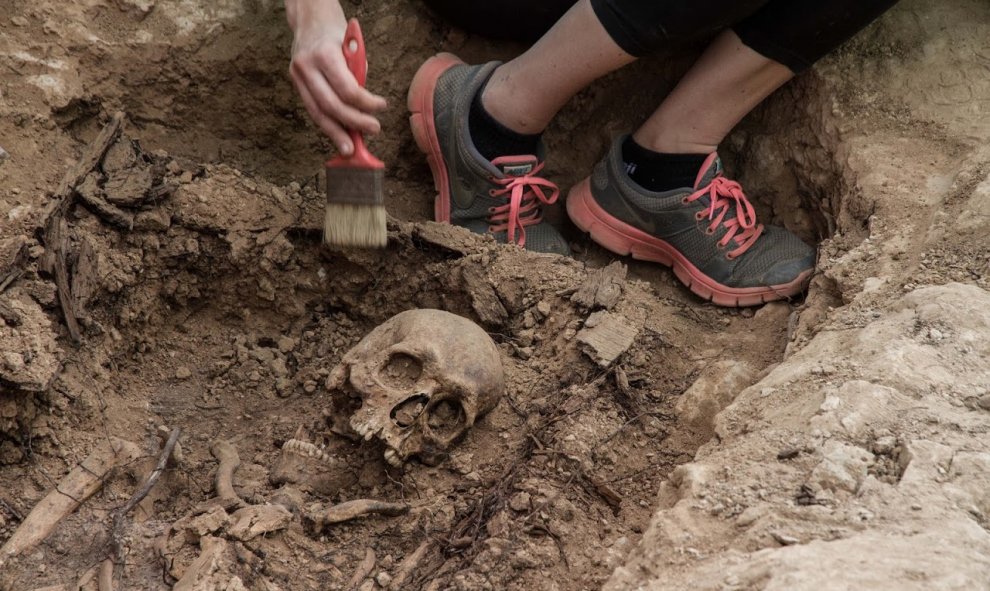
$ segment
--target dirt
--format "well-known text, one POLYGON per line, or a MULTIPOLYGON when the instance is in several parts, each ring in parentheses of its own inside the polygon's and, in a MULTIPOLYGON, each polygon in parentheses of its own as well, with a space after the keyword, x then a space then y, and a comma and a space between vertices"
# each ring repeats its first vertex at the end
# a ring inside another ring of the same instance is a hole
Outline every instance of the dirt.
MULTIPOLYGON (((983 445, 989 378, 983 368, 987 275, 987 91, 985 27, 990 16, 982 3, 957 0, 938 10, 907 1, 841 51, 792 83, 745 121, 726 143, 723 155, 756 200, 761 214, 820 244, 820 267, 806 300, 771 304, 755 310, 723 310, 699 302, 663 268, 607 256, 552 212, 579 254, 573 259, 534 255, 428 221, 433 185, 405 124, 404 92, 415 68, 435 50, 454 51, 470 61, 509 57, 520 48, 492 43, 449 28, 420 4, 365 0, 347 10, 366 23, 372 86, 391 101, 373 150, 388 163, 389 248, 381 252, 331 251, 320 245, 323 205, 319 173, 327 145, 307 121, 286 77, 289 38, 280 2, 112 0, 59 3, 2 1, 0 148, 0 309, 0 545, 9 540, 37 503, 112 436, 139 446, 143 457, 112 470, 99 489, 40 543, 0 566, 0 589, 97 589, 97 568, 111 558, 116 589, 406 589, 770 588, 790 579, 811 587, 854 570, 842 561, 873 548, 899 519, 917 530, 892 542, 901 557, 921 553, 944 521, 955 534, 943 557, 920 563, 921 577, 881 568, 883 584, 906 589, 905 580, 936 581, 984 543, 983 445), (355 440, 328 379, 345 352, 391 316, 414 307, 444 309, 479 322, 496 342, 508 385, 503 399, 448 455, 391 467, 379 442, 355 440), (120 522, 117 514, 153 470, 171 429, 179 428, 178 450, 146 498, 120 522), (119 110, 122 130, 64 192, 59 187, 119 110), (364 498, 390 503, 377 513, 333 524, 317 518, 330 507, 364 498), (232 497, 214 484, 228 444, 237 455, 232 497), (931 461, 931 478, 911 458, 955 456, 961 463, 931 461), (61 252, 67 273, 61 300, 55 270, 61 252), (923 509, 900 484, 913 481, 923 509), (941 30, 961 31, 948 46, 941 30), (817 551, 828 568, 812 568, 817 551), (66 308, 79 323, 77 341, 66 308), (49 206, 67 196, 64 212, 49 206)), ((586 174, 612 134, 632 126, 669 88, 697 48, 680 48, 601 81, 578 96, 548 131, 549 174, 565 188, 586 174)))

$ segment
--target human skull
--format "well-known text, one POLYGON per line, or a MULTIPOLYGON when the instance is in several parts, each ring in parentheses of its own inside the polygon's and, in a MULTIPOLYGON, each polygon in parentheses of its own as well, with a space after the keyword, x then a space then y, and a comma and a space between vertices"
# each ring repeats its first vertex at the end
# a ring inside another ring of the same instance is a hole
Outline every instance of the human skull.
POLYGON ((377 327, 343 357, 328 379, 330 390, 350 389, 361 397, 361 405, 350 418, 350 427, 365 439, 380 438, 386 445, 385 460, 398 467, 413 456, 425 463, 435 465, 445 458, 450 447, 470 429, 477 420, 496 406, 505 389, 503 370, 498 350, 486 332, 473 322, 454 314, 439 310, 422 309, 402 312, 377 327))

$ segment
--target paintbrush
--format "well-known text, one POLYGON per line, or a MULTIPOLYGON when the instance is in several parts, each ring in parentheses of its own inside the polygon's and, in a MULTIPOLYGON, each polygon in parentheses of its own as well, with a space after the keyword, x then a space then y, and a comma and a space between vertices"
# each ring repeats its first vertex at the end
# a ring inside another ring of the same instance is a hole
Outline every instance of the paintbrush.
MULTIPOLYGON (((324 229, 324 243, 334 246, 371 247, 384 247, 387 242, 386 217, 383 196, 383 179, 385 165, 368 151, 361 132, 349 130, 354 150, 350 156, 338 155, 326 162, 327 196, 324 229)), ((344 36, 343 53, 348 67, 360 86, 365 87, 367 71, 366 51, 359 24, 356 19, 350 19, 344 36)))

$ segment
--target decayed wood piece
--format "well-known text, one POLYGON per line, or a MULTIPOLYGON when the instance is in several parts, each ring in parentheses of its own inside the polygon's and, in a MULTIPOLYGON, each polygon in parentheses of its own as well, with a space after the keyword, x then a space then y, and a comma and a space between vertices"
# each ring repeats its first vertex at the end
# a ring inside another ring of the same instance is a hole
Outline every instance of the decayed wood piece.
POLYGON ((22 275, 24 271, 23 267, 27 259, 27 249, 28 240, 23 236, 17 236, 11 239, 0 242, 0 293, 2 293, 15 281, 22 275))
POLYGON ((120 133, 124 114, 119 112, 114 114, 95 140, 87 148, 83 155, 64 177, 44 212, 45 228, 43 238, 46 250, 41 267, 55 276, 60 305, 72 341, 76 344, 81 343, 81 333, 72 304, 67 261, 67 253, 69 249, 68 227, 64 218, 72 204, 75 188, 99 162, 120 133))
POLYGON ((125 230, 133 230, 134 216, 108 201, 99 189, 96 173, 90 173, 76 189, 76 193, 82 202, 88 206, 92 211, 106 223, 125 230))
POLYGON ((577 340, 584 345, 583 351, 601 367, 607 368, 627 350, 631 347, 639 331, 622 316, 604 311, 591 314, 586 322, 585 327, 577 334, 577 340))
POLYGON ((498 327, 504 325, 508 318, 508 313, 491 284, 478 266, 469 263, 460 267, 464 290, 471 299, 472 306, 482 325, 490 327, 498 327))
POLYGON ((223 501, 234 501, 238 504, 244 503, 239 497, 233 487, 233 474, 240 464, 239 456, 235 447, 227 441, 216 441, 211 448, 212 455, 220 462, 215 481, 215 489, 218 497, 223 501))
POLYGON ((371 548, 367 548, 364 557, 349 580, 345 587, 346 591, 354 591, 358 589, 362 581, 370 575, 376 564, 376 556, 374 552, 371 548))
POLYGON ((99 490, 110 473, 114 468, 137 459, 141 454, 140 448, 135 444, 111 437, 109 441, 104 442, 62 480, 57 487, 42 499, 32 510, 11 537, 0 550, 0 569, 10 559, 33 547, 45 539, 60 521, 78 508, 82 503, 99 490))
POLYGON ((345 502, 335 505, 314 517, 313 521, 320 525, 325 525, 343 522, 372 514, 379 514, 389 516, 397 516, 409 512, 410 506, 404 503, 397 503, 365 499, 345 502))
POLYGON ((620 300, 627 273, 627 266, 621 262, 617 261, 605 267, 591 272, 585 281, 571 297, 571 301, 587 309, 610 309, 620 300))

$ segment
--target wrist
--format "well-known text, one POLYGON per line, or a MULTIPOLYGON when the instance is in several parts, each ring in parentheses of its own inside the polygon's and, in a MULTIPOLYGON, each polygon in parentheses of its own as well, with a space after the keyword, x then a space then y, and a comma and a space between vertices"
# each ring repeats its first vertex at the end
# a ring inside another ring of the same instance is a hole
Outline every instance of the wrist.
POLYGON ((318 28, 322 29, 336 27, 342 30, 346 27, 346 18, 338 0, 285 0, 286 14, 290 29, 296 34, 307 29, 318 28))

